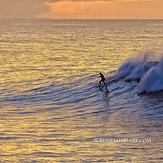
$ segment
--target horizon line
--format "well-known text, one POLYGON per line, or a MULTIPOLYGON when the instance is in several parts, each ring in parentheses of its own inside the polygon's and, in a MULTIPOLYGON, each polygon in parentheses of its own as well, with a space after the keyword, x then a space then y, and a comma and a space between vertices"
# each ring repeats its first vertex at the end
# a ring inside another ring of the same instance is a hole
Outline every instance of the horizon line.
POLYGON ((163 20, 163 18, 0 18, 0 20, 163 20))

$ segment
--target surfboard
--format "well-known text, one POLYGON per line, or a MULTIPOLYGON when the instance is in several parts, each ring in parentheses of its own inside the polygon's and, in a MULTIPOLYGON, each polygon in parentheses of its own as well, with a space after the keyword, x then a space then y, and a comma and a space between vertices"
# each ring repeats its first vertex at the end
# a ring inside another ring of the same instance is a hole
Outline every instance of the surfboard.
POLYGON ((106 93, 107 95, 109 92, 109 90, 108 89, 104 89, 104 87, 100 87, 99 90, 106 93))
POLYGON ((102 87, 100 87, 99 90, 103 91, 102 87))

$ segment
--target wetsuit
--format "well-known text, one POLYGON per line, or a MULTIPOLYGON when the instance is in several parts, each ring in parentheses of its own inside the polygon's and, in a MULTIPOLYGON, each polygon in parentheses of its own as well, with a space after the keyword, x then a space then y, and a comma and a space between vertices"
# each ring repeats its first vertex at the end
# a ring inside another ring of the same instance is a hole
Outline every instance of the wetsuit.
POLYGON ((101 79, 99 83, 99 86, 101 86, 101 82, 103 82, 105 85, 106 87, 105 78, 104 76, 101 72, 99 77, 101 77, 101 79))

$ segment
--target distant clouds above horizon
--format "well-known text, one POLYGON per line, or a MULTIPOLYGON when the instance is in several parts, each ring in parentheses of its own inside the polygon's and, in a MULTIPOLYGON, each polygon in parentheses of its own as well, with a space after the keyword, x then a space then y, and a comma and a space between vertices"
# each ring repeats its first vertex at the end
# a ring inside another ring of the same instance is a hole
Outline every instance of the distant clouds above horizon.
POLYGON ((59 19, 64 19, 68 18, 71 19, 75 18, 76 19, 87 19, 85 18, 92 19, 96 18, 99 19, 154 19, 163 19, 163 12, 162 8, 163 4, 163 0, 0 0, 0 19, 26 18, 30 19, 32 18, 36 18, 59 19))

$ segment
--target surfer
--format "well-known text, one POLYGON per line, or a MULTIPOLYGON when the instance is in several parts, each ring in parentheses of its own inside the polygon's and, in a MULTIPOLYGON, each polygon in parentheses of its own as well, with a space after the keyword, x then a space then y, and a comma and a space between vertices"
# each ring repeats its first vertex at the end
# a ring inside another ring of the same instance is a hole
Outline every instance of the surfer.
POLYGON ((105 83, 103 84, 106 85, 105 80, 105 79, 104 75, 100 72, 99 74, 101 75, 98 77, 101 77, 101 80, 99 82, 99 87, 101 87, 101 82, 105 83))
POLYGON ((100 71, 100 76, 98 76, 102 78, 101 79, 99 82, 99 87, 101 87, 101 82, 103 82, 105 86, 106 90, 107 93, 108 91, 107 86, 105 82, 105 77, 104 76, 100 71))

